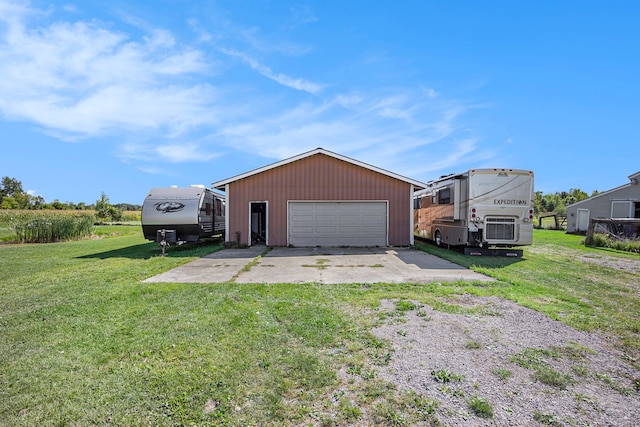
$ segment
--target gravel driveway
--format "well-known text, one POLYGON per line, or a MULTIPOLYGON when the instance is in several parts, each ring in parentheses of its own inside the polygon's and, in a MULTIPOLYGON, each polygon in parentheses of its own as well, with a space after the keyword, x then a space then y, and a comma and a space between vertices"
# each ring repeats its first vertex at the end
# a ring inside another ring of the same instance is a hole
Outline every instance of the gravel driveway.
MULTIPOLYGON (((448 314, 424 306, 408 312, 402 322, 391 321, 373 330, 378 337, 390 340, 395 351, 389 365, 380 369, 379 376, 394 383, 401 389, 412 389, 440 403, 436 415, 445 426, 521 426, 538 425, 567 426, 637 426, 640 422, 640 394, 636 388, 640 373, 624 363, 624 355, 594 334, 577 331, 540 313, 499 298, 484 298, 465 295, 446 299, 447 303, 461 306, 468 314, 448 314), (483 418, 473 413, 467 402, 475 397, 488 401, 494 411, 493 418, 483 418)), ((394 310, 395 302, 385 301, 380 310, 394 310)))

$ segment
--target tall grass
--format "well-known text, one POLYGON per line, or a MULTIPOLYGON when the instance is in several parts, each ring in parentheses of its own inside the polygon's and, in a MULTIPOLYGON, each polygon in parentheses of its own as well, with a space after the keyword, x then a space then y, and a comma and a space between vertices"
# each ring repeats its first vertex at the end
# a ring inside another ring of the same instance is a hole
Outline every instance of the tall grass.
POLYGON ((615 240, 610 238, 604 234, 595 233, 591 238, 585 240, 585 245, 592 247, 603 247, 623 251, 631 252, 640 253, 640 240, 636 239, 621 239, 615 240))
POLYGON ((94 229, 95 216, 90 214, 51 214, 37 212, 39 213, 21 213, 14 216, 9 220, 9 228, 13 230, 15 234, 14 241, 21 243, 46 243, 76 240, 91 235, 94 229))

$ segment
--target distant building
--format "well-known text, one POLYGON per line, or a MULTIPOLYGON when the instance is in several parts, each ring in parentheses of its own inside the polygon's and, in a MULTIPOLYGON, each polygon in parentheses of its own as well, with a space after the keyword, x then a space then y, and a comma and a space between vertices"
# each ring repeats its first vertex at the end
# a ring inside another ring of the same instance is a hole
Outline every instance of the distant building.
POLYGON ((572 204, 567 207, 567 233, 573 233, 586 232, 591 218, 640 218, 640 171, 628 176, 629 180, 628 183, 613 189, 603 192, 584 200, 572 204))

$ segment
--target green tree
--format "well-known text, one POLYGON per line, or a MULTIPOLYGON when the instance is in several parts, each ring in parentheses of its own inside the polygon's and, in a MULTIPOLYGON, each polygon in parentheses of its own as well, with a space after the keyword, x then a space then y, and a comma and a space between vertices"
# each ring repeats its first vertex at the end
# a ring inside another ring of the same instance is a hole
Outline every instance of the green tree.
POLYGON ((103 191, 101 194, 101 198, 95 202, 96 208, 96 215, 98 219, 102 220, 106 220, 110 218, 109 211, 110 201, 107 195, 103 191))
POLYGON ((5 209, 28 209, 32 208, 33 204, 32 196, 24 192, 21 181, 7 176, 2 178, 0 189, 0 208, 5 209))
MULTIPOLYGON (((579 189, 575 189, 571 188, 568 192, 564 191, 551 194, 544 194, 540 191, 537 191, 534 196, 534 209, 536 214, 539 215, 545 213, 555 213, 561 215, 566 215, 567 206, 585 199, 589 197, 586 192, 579 189)), ((596 190, 592 196, 598 193, 596 190)))
POLYGON ((100 199, 96 201, 96 215, 99 220, 108 221, 118 221, 122 219, 123 215, 122 211, 111 205, 110 201, 107 195, 103 191, 100 199))
POLYGON ((3 199, 0 203, 0 209, 19 209, 19 207, 18 203, 13 197, 9 196, 5 196, 1 198, 3 199))
POLYGON ((54 209, 57 210, 64 210, 66 207, 66 205, 58 200, 59 199, 55 199, 51 204, 54 209))
POLYGON ((32 196, 33 206, 34 209, 43 209, 45 205, 45 201, 43 197, 41 196, 32 196))
POLYGON ((2 178, 2 183, 0 187, 0 194, 3 196, 7 196, 11 197, 16 194, 20 194, 24 193, 21 181, 16 179, 6 176, 2 178))

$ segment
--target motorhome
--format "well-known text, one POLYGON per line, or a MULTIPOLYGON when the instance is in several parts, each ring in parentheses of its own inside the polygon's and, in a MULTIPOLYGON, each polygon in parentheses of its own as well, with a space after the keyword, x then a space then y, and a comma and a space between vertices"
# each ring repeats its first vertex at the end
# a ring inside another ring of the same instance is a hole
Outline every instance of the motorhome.
MULTIPOLYGON (((494 169, 485 168, 470 170, 462 173, 449 175, 427 183, 427 188, 414 194, 414 234, 419 237, 429 239, 441 246, 466 246, 465 253, 479 255, 493 250, 492 254, 502 254, 499 248, 510 248, 532 244, 534 207, 534 175, 532 171, 513 169, 494 169)), ((514 256, 520 256, 522 251, 512 251, 504 254, 514 256)))

